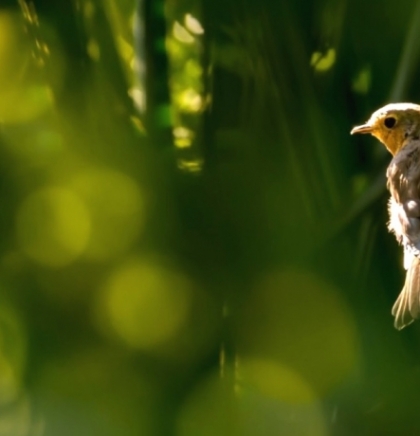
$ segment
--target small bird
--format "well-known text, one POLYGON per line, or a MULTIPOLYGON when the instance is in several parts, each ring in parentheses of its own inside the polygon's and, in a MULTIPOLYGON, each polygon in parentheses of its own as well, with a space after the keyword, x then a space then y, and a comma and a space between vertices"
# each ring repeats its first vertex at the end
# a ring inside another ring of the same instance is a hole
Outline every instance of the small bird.
POLYGON ((388 229, 395 234, 398 241, 404 248, 404 266, 407 271, 404 286, 392 309, 392 314, 395 318, 394 326, 400 330, 420 317, 420 105, 409 103, 391 103, 374 112, 365 124, 355 127, 351 130, 351 134, 371 134, 381 141, 393 156, 386 173, 387 179, 387 187, 390 193, 390 197, 388 205, 389 217, 388 229))

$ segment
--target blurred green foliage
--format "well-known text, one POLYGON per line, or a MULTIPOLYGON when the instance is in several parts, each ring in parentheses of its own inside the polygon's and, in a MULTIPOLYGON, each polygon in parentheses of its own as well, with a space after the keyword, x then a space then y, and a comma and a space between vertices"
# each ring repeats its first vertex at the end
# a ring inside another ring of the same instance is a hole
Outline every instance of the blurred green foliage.
POLYGON ((398 333, 393 327, 389 310, 403 282, 400 248, 386 230, 386 197, 384 175, 389 156, 373 138, 350 138, 350 127, 365 120, 373 110, 390 101, 420 101, 415 81, 420 51, 420 2, 411 0, 373 2, 336 0, 223 0, 68 0, 19 0, 0 3, 0 436, 133 435, 157 436, 290 435, 418 435, 418 405, 420 398, 420 323, 398 333))

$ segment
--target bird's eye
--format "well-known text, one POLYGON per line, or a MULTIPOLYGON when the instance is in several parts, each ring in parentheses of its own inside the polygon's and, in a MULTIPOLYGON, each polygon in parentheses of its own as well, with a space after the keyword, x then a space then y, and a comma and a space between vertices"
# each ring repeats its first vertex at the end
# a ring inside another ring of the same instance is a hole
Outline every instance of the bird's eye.
POLYGON ((390 129, 394 127, 396 123, 396 118, 394 117, 386 117, 384 121, 385 126, 390 129))

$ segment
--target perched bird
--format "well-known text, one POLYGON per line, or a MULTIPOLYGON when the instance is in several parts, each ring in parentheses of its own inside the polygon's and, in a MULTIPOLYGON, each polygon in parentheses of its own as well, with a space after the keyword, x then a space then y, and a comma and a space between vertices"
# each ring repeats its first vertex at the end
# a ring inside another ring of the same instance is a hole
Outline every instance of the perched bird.
POLYGON ((392 313, 395 318, 395 328, 401 329, 420 317, 420 105, 408 103, 389 104, 374 112, 366 123, 352 129, 351 134, 361 133, 373 135, 383 143, 393 157, 387 169, 387 186, 390 193, 389 206, 389 222, 388 227, 395 235, 398 241, 404 247, 404 266, 407 271, 404 286, 392 309, 392 313))

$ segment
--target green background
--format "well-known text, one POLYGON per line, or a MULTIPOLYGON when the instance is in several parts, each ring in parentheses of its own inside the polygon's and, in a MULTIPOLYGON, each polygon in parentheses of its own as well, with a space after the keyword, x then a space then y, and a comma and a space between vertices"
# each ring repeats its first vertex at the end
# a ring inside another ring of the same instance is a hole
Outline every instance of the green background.
POLYGON ((348 132, 382 105, 395 101, 420 102, 417 81, 420 41, 420 1, 270 0, 67 0, 21 0, 0 3, 0 436, 126 436, 420 435, 420 322, 398 333, 389 312, 403 284, 402 250, 387 229, 385 170, 391 155, 372 137, 351 137, 348 132))

